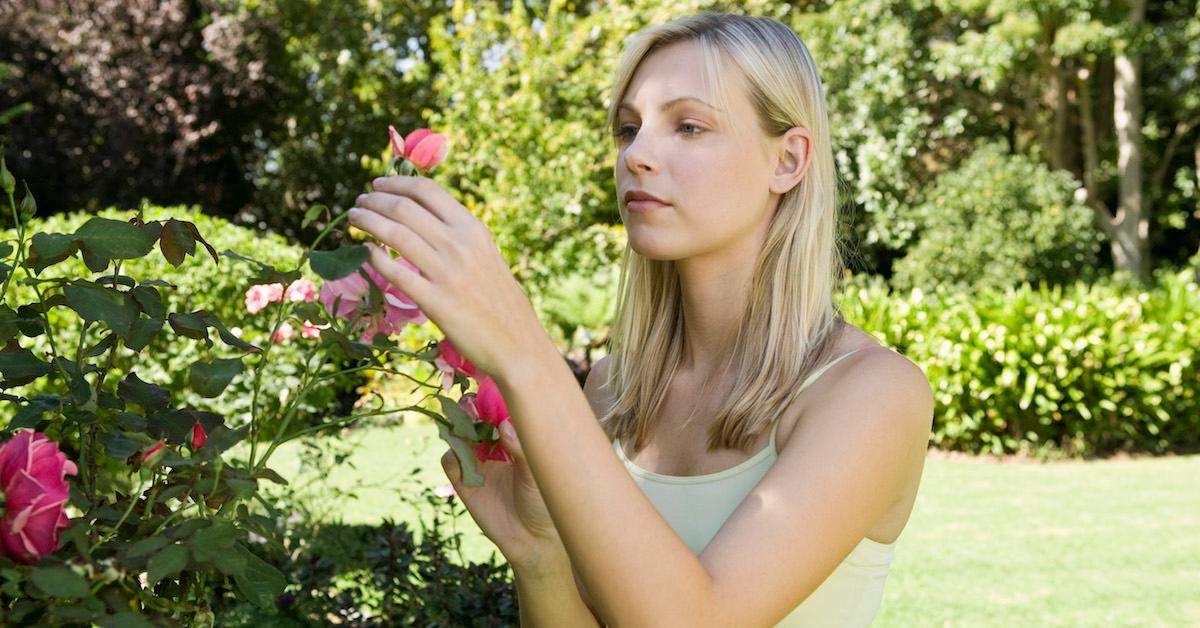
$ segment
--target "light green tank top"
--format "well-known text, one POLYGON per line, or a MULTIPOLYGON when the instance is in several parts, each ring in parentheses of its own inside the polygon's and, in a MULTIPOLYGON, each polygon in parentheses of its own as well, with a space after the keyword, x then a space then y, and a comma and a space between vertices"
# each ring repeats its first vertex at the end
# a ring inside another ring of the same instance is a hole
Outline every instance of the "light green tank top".
MULTIPOLYGON (((715 473, 693 476, 673 476, 647 471, 632 463, 626 456, 618 439, 613 439, 613 447, 632 477, 655 507, 695 554, 699 555, 740 503, 765 474, 776 459, 776 433, 779 423, 776 419, 770 431, 769 445, 741 464, 715 473)), ((784 627, 864 627, 870 624, 880 605, 886 579, 894 554, 896 543, 884 544, 864 538, 822 584, 777 626, 784 627)), ((814 371, 800 387, 805 387, 851 352, 814 371)))

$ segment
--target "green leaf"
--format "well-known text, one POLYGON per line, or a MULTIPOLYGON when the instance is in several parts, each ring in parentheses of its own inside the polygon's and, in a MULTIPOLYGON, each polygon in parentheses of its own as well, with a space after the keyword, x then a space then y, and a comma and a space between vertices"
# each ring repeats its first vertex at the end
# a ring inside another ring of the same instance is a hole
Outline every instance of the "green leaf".
POLYGON ((347 276, 361 268, 370 257, 370 252, 365 245, 345 245, 333 251, 311 251, 309 263, 313 271, 325 280, 336 280, 347 276))
POLYGON ((437 422, 440 437, 445 440, 455 454, 459 461, 462 474, 463 486, 473 488, 481 487, 484 483, 484 478, 476 469, 476 458, 473 445, 467 441, 451 433, 445 424, 441 422, 437 422))
POLYGON ((167 546, 150 559, 147 566, 148 572, 147 576, 149 581, 155 583, 164 578, 178 573, 188 565, 188 551, 183 545, 173 544, 167 546))
POLYGON ((124 399, 137 404, 148 412, 152 412, 168 407, 170 399, 169 389, 142 380, 134 373, 130 373, 118 384, 118 394, 124 399))
POLYGON ((230 359, 218 359, 212 362, 198 361, 191 366, 189 377, 189 384, 194 391, 204 397, 211 398, 219 396, 232 380, 245 369, 241 358, 232 358, 230 359))
POLYGON ((3 380, 0 384, 0 388, 4 388, 28 383, 52 371, 51 365, 38 359, 32 352, 19 346, 13 341, 0 352, 0 372, 3 376, 3 380))
POLYGON ((315 205, 305 212, 301 225, 301 229, 306 228, 324 212, 327 208, 323 205, 315 205))
POLYGON ((244 575, 235 576, 235 584, 242 595, 258 606, 265 609, 273 608, 276 599, 283 591, 287 584, 282 574, 275 568, 258 557, 239 543, 236 547, 238 552, 246 560, 246 569, 244 575))
POLYGON ((153 318, 165 318, 167 311, 162 301, 161 294, 157 288, 145 285, 141 285, 134 288, 130 293, 135 299, 142 310, 149 316, 153 318))
POLYGON ((208 335, 207 326, 201 315, 205 314, 203 311, 194 313, 173 313, 168 316, 168 320, 171 326, 178 334, 189 338, 198 339, 203 339, 207 345, 211 347, 212 342, 208 335))
POLYGON ((253 353, 257 353, 262 352, 260 348, 243 340, 235 335, 227 329, 215 314, 209 314, 204 318, 204 322, 209 326, 215 329, 223 342, 229 346, 253 353))
POLYGON ((68 306, 75 310, 85 321, 103 321, 115 332, 123 337, 128 335, 131 325, 138 315, 135 304, 124 298, 124 294, 112 289, 93 286, 77 285, 68 285, 63 289, 68 306))
POLYGON ((123 460, 131 456, 141 448, 141 444, 118 431, 106 431, 101 433, 98 437, 99 442, 103 445, 108 456, 119 460, 123 460))
POLYGON ((90 591, 86 580, 82 577, 69 569, 60 567, 36 568, 31 572, 30 579, 35 585, 49 596, 61 598, 84 598, 90 596, 90 591))
POLYGON ((130 611, 124 611, 110 616, 104 617, 96 620, 97 625, 101 628, 154 628, 154 624, 141 615, 130 611))
POLYGON ((168 539, 161 536, 150 536, 134 543, 127 548, 126 556, 129 558, 135 558, 153 553, 157 551, 169 543, 168 539))
POLYGON ((210 526, 200 530, 193 535, 189 542, 194 559, 198 561, 215 562, 221 559, 232 551, 240 531, 230 523, 226 521, 217 520, 210 526))
POLYGON ((38 273, 48 267, 66 259, 79 250, 79 242, 73 234, 37 233, 32 236, 29 251, 29 256, 25 264, 31 267, 38 273))
POLYGON ((455 435, 467 439, 475 438, 476 430, 475 426, 477 422, 466 414, 466 413, 458 403, 451 399, 442 395, 436 395, 443 414, 450 422, 453 427, 452 431, 455 435))
POLYGON ((126 347, 134 351, 139 351, 143 349, 151 343, 161 329, 165 321, 161 318, 140 319, 140 318, 134 321, 126 338, 125 343, 126 347))
POLYGON ((6 166, 5 159, 1 154, 0 157, 0 189, 3 189, 5 194, 11 194, 15 191, 16 182, 13 176, 6 166))
POLYGON ((127 222, 97 217, 93 217, 76 231, 75 236, 91 254, 108 259, 133 259, 145 256, 153 247, 153 242, 141 228, 127 222))
POLYGON ((265 467, 260 469, 253 474, 253 478, 265 479, 280 485, 288 485, 288 481, 275 471, 265 467))

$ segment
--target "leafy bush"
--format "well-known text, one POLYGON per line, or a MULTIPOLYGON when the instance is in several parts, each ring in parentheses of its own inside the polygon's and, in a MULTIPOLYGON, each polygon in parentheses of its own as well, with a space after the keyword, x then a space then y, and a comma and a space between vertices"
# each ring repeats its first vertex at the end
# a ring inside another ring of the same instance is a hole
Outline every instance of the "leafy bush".
POLYGON ((406 524, 386 521, 377 526, 306 522, 299 517, 275 519, 282 548, 259 544, 261 556, 281 570, 290 584, 273 609, 263 609, 249 604, 230 590, 216 612, 218 625, 234 628, 257 626, 326 626, 332 622, 363 626, 514 626, 520 623, 512 574, 508 564, 495 556, 487 563, 453 563, 451 556, 460 555, 461 532, 448 533, 451 518, 466 513, 458 499, 437 497, 425 488, 421 511, 432 515, 420 522, 422 530, 419 536, 406 524))
POLYGON ((998 143, 983 144, 956 169, 941 175, 923 203, 912 210, 920 232, 919 240, 896 265, 893 283, 900 288, 920 287, 927 290, 940 283, 962 287, 999 288, 1043 281, 1056 283, 1085 276, 1094 265, 1099 244, 1091 210, 1071 200, 1075 184, 1066 172, 1054 172, 1022 155, 1011 155, 998 143))
POLYGON ((1155 287, 1144 292, 1116 280, 1058 286, 1019 287, 971 294, 940 287, 933 292, 891 291, 881 279, 853 280, 848 284, 841 302, 845 317, 922 367, 932 384, 936 405, 932 443, 940 448, 994 454, 1021 452, 1051 455, 1101 455, 1124 449, 1160 453, 1200 443, 1200 406, 1195 389, 1199 377, 1194 348, 1200 345, 1200 290, 1190 271, 1157 273, 1155 287))
MULTIPOLYGON (((167 311, 209 310, 228 326, 233 334, 260 346, 267 341, 268 314, 249 314, 244 304, 244 296, 258 268, 225 256, 217 263, 206 254, 176 267, 167 264, 157 249, 145 257, 124 261, 122 274, 137 277, 156 277, 176 287, 161 290, 167 311)), ((208 399, 191 390, 187 382, 190 365, 209 352, 204 343, 160 336, 136 356, 124 353, 114 358, 113 371, 127 374, 136 362, 140 377, 170 389, 182 404, 218 413, 237 426, 247 419, 252 396, 250 378, 236 378, 222 396, 208 399)), ((260 234, 218 218, 203 215, 198 208, 143 206, 145 220, 161 220, 172 217, 193 222, 217 252, 229 250, 279 266, 292 266, 299 261, 303 249, 274 234, 260 234)), ((279 344, 274 348, 270 376, 263 380, 262 397, 278 400, 281 392, 299 385, 302 352, 298 340, 279 344)), ((305 399, 297 413, 304 423, 319 418, 318 414, 335 410, 339 397, 351 395, 363 377, 344 376, 315 388, 305 399)), ((55 233, 72 233, 93 216, 82 212, 31 220, 27 230, 55 233)), ((79 333, 79 318, 67 308, 54 308, 47 313, 56 331, 56 340, 72 346, 79 333)), ((54 270, 57 275, 78 277, 90 275, 83 262, 76 257, 59 263, 54 270)), ((13 284, 10 290, 20 303, 34 300, 32 286, 13 284)), ((29 349, 39 353, 50 349, 45 335, 30 340, 29 349)), ((97 215, 118 220, 127 220, 129 213, 109 209, 97 215)), ((15 233, 9 230, 0 237, 15 240, 15 233)))

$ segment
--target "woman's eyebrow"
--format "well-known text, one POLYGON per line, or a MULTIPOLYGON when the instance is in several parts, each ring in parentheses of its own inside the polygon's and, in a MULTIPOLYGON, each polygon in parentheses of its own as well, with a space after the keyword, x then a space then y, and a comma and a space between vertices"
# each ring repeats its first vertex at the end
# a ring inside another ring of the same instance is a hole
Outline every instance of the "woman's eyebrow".
MULTIPOLYGON (((685 102, 694 102, 717 111, 723 111, 723 110, 699 98, 690 96, 686 96, 669 100, 660 107, 660 111, 667 111, 685 102)), ((635 113, 638 111, 631 103, 623 102, 617 107, 621 110, 628 110, 635 113)))

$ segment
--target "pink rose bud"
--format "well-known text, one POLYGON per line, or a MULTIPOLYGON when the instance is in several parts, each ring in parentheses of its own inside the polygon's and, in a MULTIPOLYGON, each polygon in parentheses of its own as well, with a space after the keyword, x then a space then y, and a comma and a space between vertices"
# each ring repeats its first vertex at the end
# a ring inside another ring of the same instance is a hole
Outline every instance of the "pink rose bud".
POLYGON ((193 424, 191 440, 191 447, 193 451, 200 449, 205 443, 207 439, 207 435, 202 425, 198 422, 193 424))
POLYGON ((405 156, 404 141, 399 132, 391 125, 388 125, 388 130, 391 149, 394 157, 401 160, 405 156))
POLYGON ((0 521, 0 555, 7 555, 17 562, 33 565, 40 557, 58 550, 60 532, 70 521, 63 509, 69 497, 69 486, 65 476, 78 474, 77 466, 45 434, 31 430, 22 430, 0 447, 0 487, 3 491, 5 500, 3 517, 0 521))
POLYGON ((141 458, 141 462, 145 463, 153 456, 164 448, 164 442, 160 440, 147 451, 143 454, 141 458))
POLYGON ((439 133, 430 133, 418 142, 407 156, 408 160, 421 171, 430 171, 445 159, 448 149, 445 136, 439 133))
POLYGON ((503 421, 510 420, 509 411, 497 385, 490 377, 485 377, 480 380, 475 402, 476 409, 480 420, 498 428, 503 421))
POLYGON ((477 368, 463 356, 457 350, 448 339, 442 339, 438 344, 438 355, 434 361, 436 366, 443 374, 443 389, 448 390, 452 385, 454 376, 459 373, 472 377, 476 377, 478 373, 477 368))

